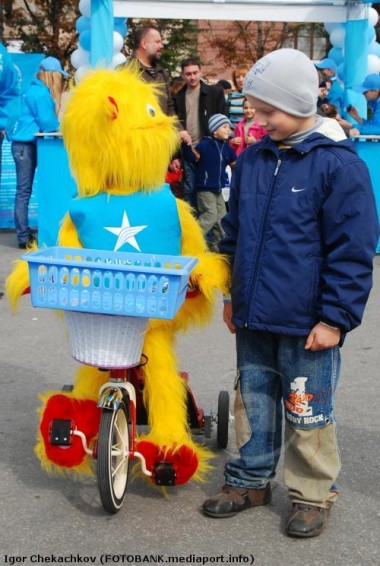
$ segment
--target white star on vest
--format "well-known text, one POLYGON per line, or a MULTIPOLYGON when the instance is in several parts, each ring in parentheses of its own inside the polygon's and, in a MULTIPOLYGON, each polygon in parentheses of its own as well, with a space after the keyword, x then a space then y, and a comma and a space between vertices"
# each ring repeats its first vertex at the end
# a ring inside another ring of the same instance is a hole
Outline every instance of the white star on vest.
POLYGON ((104 229, 112 233, 118 237, 113 251, 117 251, 126 243, 128 243, 137 250, 141 251, 139 246, 136 240, 135 235, 147 228, 147 225, 143 226, 139 226, 131 227, 128 217, 126 212, 124 210, 122 224, 120 227, 104 227, 104 229))

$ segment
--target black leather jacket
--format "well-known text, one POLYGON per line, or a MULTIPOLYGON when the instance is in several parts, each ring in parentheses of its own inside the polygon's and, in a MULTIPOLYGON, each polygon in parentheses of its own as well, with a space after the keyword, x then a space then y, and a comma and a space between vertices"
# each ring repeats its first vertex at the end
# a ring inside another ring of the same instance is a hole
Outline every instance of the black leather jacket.
MULTIPOLYGON (((211 116, 220 113, 228 116, 228 110, 224 95, 223 89, 217 85, 208 85, 201 80, 200 85, 199 118, 201 131, 199 136, 202 137, 210 135, 208 127, 208 121, 211 116)), ((180 121, 182 128, 186 130, 186 91, 187 85, 184 85, 173 98, 174 104, 174 110, 180 121)))

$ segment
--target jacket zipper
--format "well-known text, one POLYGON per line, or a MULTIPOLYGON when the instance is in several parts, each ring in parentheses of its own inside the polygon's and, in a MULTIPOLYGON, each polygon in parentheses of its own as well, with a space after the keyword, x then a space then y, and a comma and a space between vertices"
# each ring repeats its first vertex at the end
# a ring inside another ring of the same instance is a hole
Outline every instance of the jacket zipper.
MULTIPOLYGON (((267 201, 263 216, 263 218, 260 229, 260 235, 258 249, 256 255, 255 262, 252 269, 252 276, 251 283, 248 288, 253 290, 252 295, 253 300, 256 292, 256 288, 258 275, 258 265, 261 260, 261 254, 264 242, 264 238, 266 233, 266 229, 268 217, 270 206, 279 169, 282 163, 282 159, 278 159, 275 170, 273 175, 273 179, 269 195, 267 201)), ((249 324, 246 322, 244 326, 247 328, 249 324)))
POLYGON ((223 160, 223 144, 220 149, 218 143, 215 139, 214 141, 215 141, 216 148, 219 155, 219 168, 218 187, 220 192, 222 188, 221 183, 222 170, 223 160))

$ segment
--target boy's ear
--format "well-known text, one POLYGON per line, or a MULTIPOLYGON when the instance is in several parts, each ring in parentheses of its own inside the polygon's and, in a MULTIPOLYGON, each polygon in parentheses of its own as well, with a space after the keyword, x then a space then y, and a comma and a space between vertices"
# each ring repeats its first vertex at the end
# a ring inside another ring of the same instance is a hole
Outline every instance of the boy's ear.
POLYGON ((108 96, 106 101, 106 105, 105 109, 107 117, 108 117, 112 120, 116 120, 118 117, 119 109, 116 101, 112 96, 108 96))

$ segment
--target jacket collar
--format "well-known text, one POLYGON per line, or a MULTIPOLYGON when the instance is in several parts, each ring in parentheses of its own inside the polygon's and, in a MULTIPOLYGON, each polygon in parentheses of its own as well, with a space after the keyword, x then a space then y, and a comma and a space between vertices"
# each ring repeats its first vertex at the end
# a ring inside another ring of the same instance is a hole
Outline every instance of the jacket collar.
MULTIPOLYGON (((356 154, 353 142, 351 140, 347 139, 340 141, 335 141, 327 137, 320 133, 313 133, 297 145, 287 150, 290 151, 294 151, 301 154, 305 154, 317 147, 344 147, 356 154)), ((262 141, 254 145, 258 150, 268 150, 278 156, 280 152, 280 150, 276 142, 272 141, 269 136, 265 136, 262 141)))

